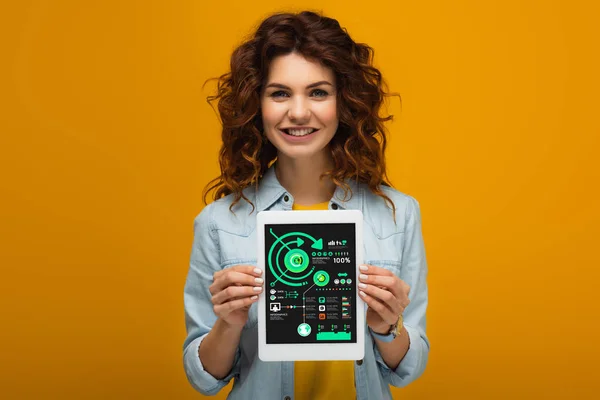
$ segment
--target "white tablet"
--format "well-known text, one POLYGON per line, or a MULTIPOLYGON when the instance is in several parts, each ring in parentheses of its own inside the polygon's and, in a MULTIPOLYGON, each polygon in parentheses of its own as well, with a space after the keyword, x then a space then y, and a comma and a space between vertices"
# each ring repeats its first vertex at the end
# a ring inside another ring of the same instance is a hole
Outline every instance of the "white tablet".
POLYGON ((361 212, 356 210, 324 211, 263 211, 257 215, 258 265, 264 272, 264 290, 258 300, 258 322, 259 358, 264 361, 328 360, 358 360, 364 358, 365 316, 365 304, 357 292, 358 266, 363 262, 363 217, 361 212))

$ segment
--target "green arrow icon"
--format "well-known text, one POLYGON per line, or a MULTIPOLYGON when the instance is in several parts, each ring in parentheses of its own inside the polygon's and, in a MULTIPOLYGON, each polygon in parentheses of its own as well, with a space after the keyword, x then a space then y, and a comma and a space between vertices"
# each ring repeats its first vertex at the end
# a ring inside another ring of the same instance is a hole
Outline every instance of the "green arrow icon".
MULTIPOLYGON (((311 247, 315 249, 322 250, 323 246, 323 242, 322 239, 317 240, 309 234, 302 232, 289 232, 281 236, 277 236, 271 227, 270 232, 276 239, 269 249, 268 258, 267 256, 269 268, 277 280, 270 283, 274 287, 275 282, 280 281, 289 286, 301 286, 309 283, 307 282, 297 283, 283 278, 292 279, 286 275, 287 270, 284 272, 279 264, 279 255, 284 248, 291 252, 294 250, 299 250, 301 246, 306 242, 298 236, 302 236, 312 241, 313 243, 311 247), (286 243, 282 240, 291 236, 296 236, 295 240, 286 243), (282 244, 280 248, 277 252, 277 256, 273 259, 273 254, 278 243, 282 244), (296 243, 297 249, 290 248, 289 245, 296 243)), ((315 268, 313 266, 310 271, 304 276, 295 278, 294 280, 303 279, 310 275, 315 268)), ((308 261, 308 254, 306 254, 306 258, 308 261)))
POLYGON ((310 246, 314 249, 321 250, 323 249, 323 242, 322 238, 320 239, 319 239, 310 246))

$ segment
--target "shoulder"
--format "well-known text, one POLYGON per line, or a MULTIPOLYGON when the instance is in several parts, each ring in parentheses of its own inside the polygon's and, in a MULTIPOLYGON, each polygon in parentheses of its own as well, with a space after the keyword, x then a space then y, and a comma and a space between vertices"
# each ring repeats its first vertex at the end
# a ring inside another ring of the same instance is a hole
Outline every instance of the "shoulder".
MULTIPOLYGON (((241 235, 249 235, 254 228, 255 224, 257 210, 242 198, 235 206, 231 207, 234 199, 234 195, 230 194, 207 204, 195 218, 195 224, 200 225, 213 233, 216 231, 224 231, 232 234, 241 235)), ((244 190, 244 194, 256 207, 254 189, 249 188, 244 190)))
POLYGON ((392 202, 395 208, 395 222, 394 219, 394 213, 390 205, 380 195, 373 193, 366 185, 363 187, 364 199, 363 212, 366 222, 373 227, 375 232, 380 238, 403 232, 409 223, 416 218, 420 218, 420 207, 419 203, 414 197, 389 186, 381 186, 382 191, 392 202))
MULTIPOLYGON (((403 213, 405 211, 412 210, 419 207, 418 201, 412 196, 396 189, 392 187, 382 185, 381 190, 394 204, 396 208, 396 213, 403 213)), ((383 207, 389 209, 390 214, 391 211, 385 201, 382 197, 372 192, 367 188, 365 188, 365 198, 369 205, 373 207, 383 207)))

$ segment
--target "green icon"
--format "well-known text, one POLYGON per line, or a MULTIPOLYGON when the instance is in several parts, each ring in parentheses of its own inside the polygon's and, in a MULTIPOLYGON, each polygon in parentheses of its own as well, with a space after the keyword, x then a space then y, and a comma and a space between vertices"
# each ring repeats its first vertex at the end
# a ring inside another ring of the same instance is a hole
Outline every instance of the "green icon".
POLYGON ((299 273, 304 271, 308 267, 309 263, 309 259, 308 254, 304 251, 300 249, 293 249, 286 254, 284 258, 284 263, 286 268, 293 273, 299 273))
POLYGON ((343 284, 345 284, 345 279, 341 279, 340 283, 343 284))
POLYGON ((323 240, 321 239, 317 239, 311 246, 311 248, 313 248, 317 250, 322 250, 323 248, 323 240))
POLYGON ((311 331, 311 327, 307 323, 303 323, 298 326, 297 331, 300 336, 305 337, 309 335, 311 331))
POLYGON ((332 256, 333 254, 333 252, 329 252, 329 256, 332 256))
POLYGON ((347 241, 346 240, 342 240, 342 245, 346 245, 347 241))
POLYGON ((317 256, 321 256, 322 253, 321 252, 317 252, 317 256))
POLYGON ((271 295, 270 297, 270 301, 271 299, 272 301, 276 299, 276 296, 275 295, 271 295))
POLYGON ((319 297, 318 302, 321 303, 325 303, 325 299, 326 301, 325 297, 319 297))
POLYGON ((327 272, 323 271, 318 271, 314 274, 313 278, 314 282, 316 285, 321 287, 327 285, 329 282, 329 275, 327 272))
POLYGON ((317 253, 316 252, 312 252, 312 256, 316 256, 317 253))

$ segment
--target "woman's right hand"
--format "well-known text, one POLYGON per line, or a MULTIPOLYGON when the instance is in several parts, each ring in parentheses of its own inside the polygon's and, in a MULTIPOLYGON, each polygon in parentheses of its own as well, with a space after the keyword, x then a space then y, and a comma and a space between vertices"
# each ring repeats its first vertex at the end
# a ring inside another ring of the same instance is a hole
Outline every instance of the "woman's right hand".
POLYGON ((258 295, 262 292, 263 280, 261 277, 262 271, 256 267, 245 265, 237 265, 214 273, 213 278, 213 282, 209 288, 212 298, 213 308, 215 315, 228 325, 238 327, 243 327, 247 321, 249 308, 252 304, 258 300, 258 295))

